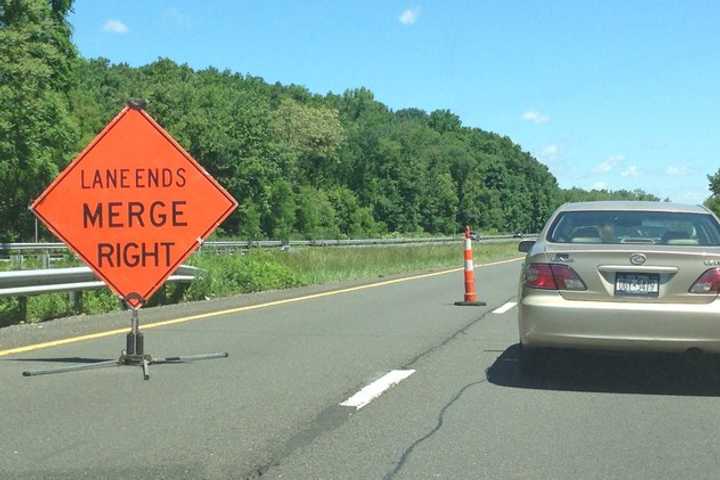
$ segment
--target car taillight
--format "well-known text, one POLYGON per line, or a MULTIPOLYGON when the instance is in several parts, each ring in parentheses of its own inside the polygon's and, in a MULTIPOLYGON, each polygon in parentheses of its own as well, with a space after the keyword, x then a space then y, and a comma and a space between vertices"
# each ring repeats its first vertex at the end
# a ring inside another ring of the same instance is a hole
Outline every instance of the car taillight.
POLYGON ((533 288, 556 290, 557 286, 549 264, 531 264, 527 267, 526 274, 526 285, 533 288))
POLYGON ((706 270, 693 284, 689 290, 690 293, 709 293, 713 292, 717 293, 720 292, 720 267, 717 267, 706 270))
POLYGON ((573 269, 565 265, 555 264, 534 263, 527 266, 525 284, 532 288, 555 290, 586 290, 586 286, 582 280, 573 269))
POLYGON ((565 265, 555 265, 551 264, 551 268, 559 290, 586 290, 586 286, 576 272, 571 268, 565 265))

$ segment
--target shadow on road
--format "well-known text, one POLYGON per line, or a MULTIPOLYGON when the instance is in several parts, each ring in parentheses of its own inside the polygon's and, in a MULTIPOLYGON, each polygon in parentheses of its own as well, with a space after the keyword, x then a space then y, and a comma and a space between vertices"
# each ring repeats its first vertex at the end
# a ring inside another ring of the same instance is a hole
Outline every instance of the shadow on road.
POLYGON ((582 351, 553 351, 548 353, 543 362, 532 375, 520 371, 518 362, 519 344, 505 350, 486 372, 488 381, 500 386, 552 390, 671 395, 720 396, 720 357, 708 355, 692 358, 677 354, 639 354, 635 353, 613 354, 582 351))

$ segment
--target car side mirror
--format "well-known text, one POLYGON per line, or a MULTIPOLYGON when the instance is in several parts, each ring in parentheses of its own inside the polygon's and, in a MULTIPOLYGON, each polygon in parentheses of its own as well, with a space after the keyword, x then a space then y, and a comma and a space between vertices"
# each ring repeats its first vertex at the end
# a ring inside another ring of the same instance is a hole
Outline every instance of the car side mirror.
POLYGON ((536 241, 532 240, 526 240, 524 241, 519 242, 518 247, 518 251, 521 252, 527 253, 532 248, 536 241))

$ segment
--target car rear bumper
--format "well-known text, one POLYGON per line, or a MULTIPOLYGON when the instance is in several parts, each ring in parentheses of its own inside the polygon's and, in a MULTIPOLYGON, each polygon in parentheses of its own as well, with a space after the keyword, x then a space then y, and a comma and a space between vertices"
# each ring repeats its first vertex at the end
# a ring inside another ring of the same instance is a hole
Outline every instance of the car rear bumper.
POLYGON ((696 348, 706 351, 720 353, 720 301, 704 304, 659 304, 620 302, 573 301, 564 299, 558 294, 527 295, 519 304, 518 318, 521 344, 532 347, 580 348, 610 350, 678 352, 696 348))

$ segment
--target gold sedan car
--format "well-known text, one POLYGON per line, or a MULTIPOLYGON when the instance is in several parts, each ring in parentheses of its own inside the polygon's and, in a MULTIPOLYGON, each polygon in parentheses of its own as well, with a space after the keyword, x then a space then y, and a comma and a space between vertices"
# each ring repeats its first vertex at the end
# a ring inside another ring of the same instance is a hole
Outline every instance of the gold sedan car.
POLYGON ((518 311, 521 369, 534 368, 543 358, 541 354, 546 348, 568 348, 637 351, 720 351, 720 221, 705 207, 656 202, 607 201, 564 204, 554 213, 536 241, 521 242, 519 249, 527 254, 520 280, 518 311))

